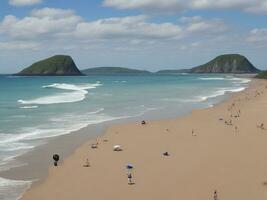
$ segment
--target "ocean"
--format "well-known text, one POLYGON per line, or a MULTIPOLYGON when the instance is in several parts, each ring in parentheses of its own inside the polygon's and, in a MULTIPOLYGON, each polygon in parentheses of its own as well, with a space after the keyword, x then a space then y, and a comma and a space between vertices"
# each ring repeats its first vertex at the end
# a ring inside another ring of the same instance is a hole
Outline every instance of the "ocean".
MULTIPOLYGON (((176 117, 188 113, 194 109, 210 107, 226 98, 227 95, 244 90, 247 86, 250 80, 246 78, 241 78, 230 75, 206 74, 183 74, 163 75, 139 75, 131 76, 127 75, 119 76, 115 75, 111 76, 52 77, 21 77, 5 75, 0 76, 0 171, 7 170, 14 167, 27 164, 28 163, 20 163, 16 158, 20 155, 24 154, 31 150, 35 147, 45 143, 47 138, 55 137, 61 135, 70 134, 74 131, 78 130, 89 125, 115 120, 140 117, 140 119, 162 119, 176 117)), ((21 195, 31 184, 31 180, 11 180, 0 177, 0 200, 13 200, 18 199, 21 195)))

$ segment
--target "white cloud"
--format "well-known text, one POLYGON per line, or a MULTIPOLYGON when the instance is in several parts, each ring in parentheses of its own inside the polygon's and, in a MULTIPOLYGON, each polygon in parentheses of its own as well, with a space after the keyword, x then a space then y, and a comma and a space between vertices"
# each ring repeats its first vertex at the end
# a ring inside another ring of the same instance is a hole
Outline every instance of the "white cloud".
POLYGON ((205 33, 209 34, 224 32, 227 26, 220 20, 215 19, 211 20, 206 20, 200 17, 181 18, 182 23, 180 24, 167 22, 159 23, 151 22, 149 16, 142 15, 123 17, 106 18, 93 21, 87 21, 75 14, 74 10, 67 10, 51 8, 44 8, 42 9, 35 9, 27 16, 23 18, 19 18, 13 15, 7 15, 0 23, 0 34, 4 35, 12 39, 21 40, 44 40, 53 39, 67 40, 69 39, 82 40, 86 41, 95 39, 108 40, 120 40, 124 39, 139 40, 169 40, 173 39, 175 40, 187 37, 191 34, 205 33))
POLYGON ((227 27, 223 21, 219 19, 204 20, 202 17, 198 16, 195 16, 191 17, 182 17, 180 20, 188 25, 186 27, 186 32, 189 33, 195 33, 199 34, 204 32, 204 33, 208 34, 212 34, 216 33, 225 32, 227 29, 227 27))
POLYGON ((26 49, 33 50, 37 50, 41 48, 39 44, 35 42, 24 42, 14 41, 11 41, 7 42, 0 42, 0 50, 28 50, 26 49))
POLYGON ((75 12, 73 10, 69 9, 50 8, 46 7, 46 8, 39 9, 35 9, 31 12, 30 16, 33 17, 39 18, 43 18, 47 17, 53 19, 57 19, 66 17, 70 17, 75 15, 75 12))
POLYGON ((106 39, 111 38, 129 38, 142 39, 146 38, 151 39, 155 39, 159 38, 164 39, 172 39, 177 38, 181 36, 182 32, 181 28, 177 25, 170 23, 162 23, 158 24, 149 22, 146 21, 147 17, 142 15, 137 16, 125 17, 119 18, 115 18, 101 19, 96 21, 90 22, 85 22, 78 24, 75 34, 78 37, 86 38, 91 37, 106 39))
POLYGON ((266 44, 267 42, 267 28, 263 28, 259 29, 255 29, 251 30, 247 39, 250 42, 254 43, 258 43, 262 45, 262 44, 266 44))
POLYGON ((37 4, 42 3, 42 0, 9 0, 9 4, 15 6, 29 6, 37 4))
POLYGON ((0 33, 3 33, 15 39, 28 39, 32 40, 36 38, 40 39, 54 37, 61 34, 64 34, 75 29, 77 24, 82 21, 81 17, 75 15, 74 11, 70 10, 57 9, 51 8, 44 8, 39 10, 33 10, 30 15, 20 19, 12 15, 5 16, 3 20, 0 24, 0 33))
POLYGON ((250 7, 245 8, 245 11, 252 13, 261 14, 267 14, 267 2, 266 0, 261 2, 258 4, 256 4, 250 7))
MULTIPOLYGON (((25 57, 38 58, 42 56, 57 54, 64 54, 77 55, 79 61, 82 56, 84 66, 91 62, 101 65, 129 64, 132 59, 132 65, 143 62, 142 66, 146 64, 150 65, 162 63, 169 55, 173 55, 173 60, 177 59, 176 54, 183 49, 183 52, 200 49, 203 51, 202 44, 206 44, 211 41, 215 41, 220 35, 224 35, 227 27, 220 19, 206 19, 199 16, 191 17, 184 17, 173 22, 156 22, 150 17, 143 15, 120 17, 105 18, 91 21, 85 19, 76 14, 73 10, 69 10, 50 8, 44 8, 34 10, 24 17, 19 17, 12 15, 5 16, 0 22, 0 50, 1 54, 17 55, 25 54, 25 57), (113 62, 117 59, 117 63, 113 62)), ((16 65, 16 60, 6 63, 16 65)), ((24 64, 26 66, 33 61, 24 64)))
POLYGON ((196 10, 213 9, 234 9, 243 11, 248 12, 260 14, 267 14, 267 0, 104 0, 103 4, 104 6, 113 7, 120 9, 139 9, 159 11, 178 11, 190 9, 196 10))

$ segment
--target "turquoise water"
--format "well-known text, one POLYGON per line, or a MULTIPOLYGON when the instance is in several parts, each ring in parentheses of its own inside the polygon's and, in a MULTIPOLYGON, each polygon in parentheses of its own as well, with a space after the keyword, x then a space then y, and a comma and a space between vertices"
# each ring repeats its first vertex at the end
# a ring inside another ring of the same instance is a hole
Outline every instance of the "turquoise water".
MULTIPOLYGON (((26 163, 17 163, 16 157, 45 142, 45 138, 67 134, 91 124, 96 124, 107 121, 126 118, 135 117, 157 119, 176 116, 189 112, 193 109, 197 108, 208 107, 218 102, 227 94, 244 90, 250 80, 243 78, 237 78, 229 75, 183 74, 177 74, 175 75, 153 75, 131 76, 95 76, 73 77, 28 77, 0 76, 0 170, 4 170, 26 163)), ((11 200, 15 199, 29 184, 28 182, 14 181, 0 178, 0 199, 11 200), (11 190, 15 190, 16 187, 17 194, 10 194, 6 192, 11 190)))

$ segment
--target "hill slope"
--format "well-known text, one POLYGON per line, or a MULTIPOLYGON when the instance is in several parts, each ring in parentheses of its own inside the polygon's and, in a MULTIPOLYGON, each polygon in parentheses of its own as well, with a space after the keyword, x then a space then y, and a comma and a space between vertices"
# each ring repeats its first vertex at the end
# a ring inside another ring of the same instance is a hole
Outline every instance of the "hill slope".
POLYGON ((87 75, 92 75, 97 74, 101 75, 116 74, 148 74, 151 72, 144 70, 139 70, 126 68, 120 67, 97 67, 95 68, 91 68, 83 70, 82 69, 82 73, 86 74, 87 75))
POLYGON ((222 55, 217 57, 209 62, 205 64, 191 69, 191 73, 256 73, 260 71, 252 65, 250 61, 245 57, 241 55, 237 54, 225 54, 227 55, 222 55))
POLYGON ((79 70, 70 56, 62 55, 57 55, 52 57, 51 57, 37 62, 26 68, 17 74, 15 75, 26 76, 71 76, 82 75, 82 74, 79 70))

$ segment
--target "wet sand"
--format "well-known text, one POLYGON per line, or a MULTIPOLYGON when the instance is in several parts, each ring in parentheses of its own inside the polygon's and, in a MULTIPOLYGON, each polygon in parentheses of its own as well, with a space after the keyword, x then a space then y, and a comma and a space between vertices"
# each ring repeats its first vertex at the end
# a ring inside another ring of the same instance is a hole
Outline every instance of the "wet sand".
POLYGON ((170 200, 174 199, 201 200, 214 199, 214 193, 216 189, 218 199, 240 199, 245 200, 260 199, 267 199, 267 107, 267 81, 253 81, 248 89, 233 96, 226 101, 212 108, 194 111, 190 114, 183 117, 172 120, 147 121, 146 126, 139 123, 129 123, 109 127, 104 136, 89 141, 78 148, 57 167, 50 167, 48 176, 41 184, 35 185, 24 195, 23 200, 51 200, 56 199, 72 200, 95 199, 99 200, 116 199, 142 199, 149 200, 166 199, 170 200), (132 173, 134 184, 128 186, 125 166, 130 163, 135 167, 132 173), (114 152, 113 145, 121 145, 122 151, 114 152), (83 167, 87 158, 90 163, 90 167, 83 167), (91 148, 91 144, 98 144, 96 149, 91 148), (163 152, 169 152, 170 156, 164 156, 163 152))

